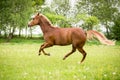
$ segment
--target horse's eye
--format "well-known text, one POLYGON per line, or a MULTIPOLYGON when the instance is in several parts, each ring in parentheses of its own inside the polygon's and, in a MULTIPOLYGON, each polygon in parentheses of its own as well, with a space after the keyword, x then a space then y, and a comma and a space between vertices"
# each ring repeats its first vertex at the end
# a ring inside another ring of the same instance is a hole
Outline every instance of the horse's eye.
POLYGON ((35 19, 34 17, 33 20, 35 19))

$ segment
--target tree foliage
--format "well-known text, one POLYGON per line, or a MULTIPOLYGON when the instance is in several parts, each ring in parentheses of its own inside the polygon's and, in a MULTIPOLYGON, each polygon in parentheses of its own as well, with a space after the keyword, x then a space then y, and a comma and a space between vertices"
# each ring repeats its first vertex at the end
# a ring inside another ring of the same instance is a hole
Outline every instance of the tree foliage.
POLYGON ((90 16, 85 19, 85 23, 84 24, 85 28, 87 28, 87 30, 91 30, 96 26, 94 25, 98 25, 99 21, 97 17, 93 16, 90 16))
POLYGON ((83 0, 79 1, 79 2, 77 6, 80 14, 81 13, 85 13, 89 15, 95 16, 100 20, 101 24, 105 25, 107 36, 110 37, 111 29, 112 29, 109 24, 109 23, 114 22, 115 17, 118 15, 119 11, 120 4, 120 0, 83 0))
POLYGON ((15 31, 16 28, 20 29, 27 26, 28 18, 29 20, 29 15, 31 14, 32 10, 32 4, 31 0, 22 0, 24 1, 20 0, 13 0, 15 1, 11 0, 2 0, 0 4, 1 4, 0 11, 1 9, 0 14, 0 24, 1 22, 0 28, 1 32, 3 30, 7 37, 7 33, 9 38, 9 35, 12 35, 11 37, 12 37, 15 31))
POLYGON ((54 11, 58 14, 60 15, 67 16, 69 13, 70 8, 69 1, 70 0, 53 0, 51 7, 52 9, 53 7, 53 11, 54 11))
MULTIPOLYGON (((60 9, 58 10, 58 8, 55 9, 50 9, 53 8, 53 6, 55 7, 55 5, 52 5, 51 7, 48 7, 48 6, 47 7, 41 8, 40 12, 43 13, 45 16, 47 16, 50 20, 52 22, 53 25, 56 25, 60 27, 72 27, 70 26, 69 19, 67 19, 67 17, 66 17, 66 13, 64 13, 64 10, 67 11, 68 9, 65 10, 65 9, 63 9, 60 7, 61 8, 61 10, 60 9), (58 10, 58 11, 57 10, 58 10)), ((60 4, 57 5, 57 6, 64 5, 63 3, 60 2, 60 4)), ((55 2, 51 4, 55 4, 55 2)), ((57 1, 56 2, 58 3, 57 1)), ((63 1, 64 2, 64 0, 63 1)))
POLYGON ((26 28, 27 30, 27 24, 29 20, 30 16, 33 12, 34 11, 36 11, 39 7, 40 6, 44 3, 45 0, 13 0, 15 1, 11 0, 2 0, 0 3, 1 7, 0 8, 0 36, 2 31, 3 32, 6 38, 7 36, 9 40, 11 37, 12 39, 14 32, 17 30, 15 29, 19 30, 19 37, 21 33, 21 30, 26 28))
POLYGON ((97 24, 98 26, 99 22, 99 19, 95 16, 90 16, 83 14, 79 14, 76 16, 77 20, 78 21, 82 20, 84 22, 82 26, 83 28, 87 30, 91 30, 95 28, 97 24))
MULTIPOLYGON (((114 26, 112 28, 112 32, 114 33, 114 37, 116 40, 120 40, 120 15, 118 16, 117 17, 115 21, 114 19, 114 26)), ((119 12, 119 14, 120 14, 120 13, 119 12)))
POLYGON ((46 0, 44 0, 32 0, 32 5, 35 9, 33 10, 37 11, 41 8, 41 4, 42 6, 45 1, 46 0))

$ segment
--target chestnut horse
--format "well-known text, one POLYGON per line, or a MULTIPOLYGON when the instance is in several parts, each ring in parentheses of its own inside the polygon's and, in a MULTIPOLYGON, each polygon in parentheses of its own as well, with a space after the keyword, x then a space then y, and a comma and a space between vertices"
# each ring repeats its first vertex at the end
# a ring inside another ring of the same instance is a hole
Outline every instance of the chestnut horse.
POLYGON ((51 23, 47 17, 40 13, 37 13, 34 17, 28 24, 29 27, 36 25, 39 25, 40 26, 43 33, 44 38, 45 42, 46 43, 42 44, 39 50, 39 55, 41 54, 41 50, 45 56, 46 55, 50 56, 51 55, 47 53, 43 50, 46 48, 50 47, 54 45, 60 45, 62 46, 72 44, 72 48, 71 52, 70 52, 64 56, 63 60, 64 60, 70 55, 76 51, 77 48, 78 50, 78 51, 82 53, 83 57, 81 61, 82 62, 83 62, 86 56, 86 53, 83 49, 83 47, 86 41, 86 37, 87 37, 85 32, 80 28, 62 28, 54 27, 51 23))

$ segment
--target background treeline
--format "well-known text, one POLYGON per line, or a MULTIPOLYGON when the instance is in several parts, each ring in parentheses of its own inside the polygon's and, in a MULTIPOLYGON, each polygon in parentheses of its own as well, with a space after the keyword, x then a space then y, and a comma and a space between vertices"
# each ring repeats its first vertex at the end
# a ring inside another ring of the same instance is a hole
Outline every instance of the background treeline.
MULTIPOLYGON (((115 40, 120 40, 120 0, 75 0, 72 2, 73 0, 52 0, 49 2, 48 2, 49 0, 9 0, 2 0, 0 3, 0 36, 8 39, 9 40, 14 37, 14 33, 17 31, 19 32, 18 36, 20 37, 23 29, 25 30, 26 34, 24 34, 24 37, 28 37, 28 29, 27 24, 33 14, 37 12, 40 12, 47 16, 51 21, 54 25, 62 27, 81 27, 85 30, 92 30, 92 29, 100 31, 101 26, 105 29, 105 33, 108 38, 117 39, 115 40)), ((32 29, 34 29, 35 28, 30 28, 29 32, 31 33, 30 37, 32 37, 32 29)))

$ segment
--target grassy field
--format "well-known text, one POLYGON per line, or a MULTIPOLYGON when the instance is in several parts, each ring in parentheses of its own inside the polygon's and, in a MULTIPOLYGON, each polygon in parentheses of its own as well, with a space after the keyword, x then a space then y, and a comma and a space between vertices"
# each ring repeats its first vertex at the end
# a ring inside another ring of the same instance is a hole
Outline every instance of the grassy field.
POLYGON ((98 43, 91 43, 93 44, 87 43, 84 48, 86 50, 87 54, 87 56, 85 60, 82 64, 79 64, 79 63, 82 58, 82 53, 81 55, 78 51, 73 54, 66 59, 67 60, 62 60, 65 54, 71 51, 71 45, 67 46, 56 46, 49 48, 45 49, 45 51, 51 53, 51 56, 46 56, 42 54, 41 56, 38 56, 38 52, 40 45, 44 42, 40 40, 23 40, 19 39, 17 40, 13 40, 9 43, 5 42, 2 40, 0 40, 0 80, 120 80, 120 41, 119 43, 118 41, 116 46, 109 46, 101 45, 98 43))

